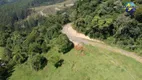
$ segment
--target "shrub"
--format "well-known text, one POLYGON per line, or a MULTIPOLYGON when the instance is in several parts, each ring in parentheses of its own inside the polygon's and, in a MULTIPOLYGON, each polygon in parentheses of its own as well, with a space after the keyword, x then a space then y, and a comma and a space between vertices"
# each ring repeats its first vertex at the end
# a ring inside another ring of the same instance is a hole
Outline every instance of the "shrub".
POLYGON ((31 63, 32 68, 37 71, 43 68, 44 68, 47 63, 47 59, 39 54, 36 54, 38 55, 34 55, 32 58, 31 63))
POLYGON ((69 40, 65 34, 60 34, 62 35, 58 35, 60 36, 58 37, 56 42, 58 49, 59 52, 61 52, 65 53, 72 49, 73 47, 73 43, 70 41, 69 40))

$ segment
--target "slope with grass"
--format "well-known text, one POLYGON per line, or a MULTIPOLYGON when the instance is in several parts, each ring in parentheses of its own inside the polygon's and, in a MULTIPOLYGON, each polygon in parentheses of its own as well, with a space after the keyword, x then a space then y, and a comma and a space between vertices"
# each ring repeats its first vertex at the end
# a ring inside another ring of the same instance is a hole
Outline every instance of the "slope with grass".
POLYGON ((45 54, 43 55, 49 59, 48 65, 44 69, 37 72, 32 70, 30 66, 29 67, 28 62, 21 65, 16 66, 14 70, 16 70, 15 71, 11 77, 8 79, 13 80, 54 80, 95 80, 141 80, 142 78, 142 64, 138 62, 133 59, 104 49, 100 49, 100 48, 95 46, 85 45, 83 51, 78 51, 74 49, 72 50, 68 53, 59 57, 62 59, 64 59, 64 61, 62 66, 58 68, 55 68, 52 62, 52 56, 55 55, 60 54, 53 49, 47 54, 45 54))

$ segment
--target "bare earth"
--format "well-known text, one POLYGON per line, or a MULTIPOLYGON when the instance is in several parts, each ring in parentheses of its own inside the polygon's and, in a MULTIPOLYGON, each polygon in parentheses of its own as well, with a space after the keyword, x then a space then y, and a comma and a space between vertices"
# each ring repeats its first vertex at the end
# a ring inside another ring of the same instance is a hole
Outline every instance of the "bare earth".
MULTIPOLYGON (((51 5, 45 6, 43 6, 31 8, 32 9, 37 12, 34 12, 38 14, 39 14, 46 17, 47 15, 51 14, 55 14, 56 12, 69 7, 73 6, 75 1, 77 0, 66 0, 63 2, 51 5)), ((33 15, 33 14, 32 13, 32 15, 33 15)))
POLYGON ((83 35, 85 34, 79 33, 75 30, 73 29, 71 23, 68 24, 63 27, 62 33, 66 34, 70 40, 71 41, 76 45, 77 44, 85 44, 99 47, 103 49, 104 49, 114 52, 119 53, 126 56, 130 57, 136 60, 141 63, 142 63, 142 57, 137 55, 136 54, 136 53, 131 52, 123 50, 119 48, 110 46, 106 44, 102 41, 94 39, 88 38, 90 37, 83 35))

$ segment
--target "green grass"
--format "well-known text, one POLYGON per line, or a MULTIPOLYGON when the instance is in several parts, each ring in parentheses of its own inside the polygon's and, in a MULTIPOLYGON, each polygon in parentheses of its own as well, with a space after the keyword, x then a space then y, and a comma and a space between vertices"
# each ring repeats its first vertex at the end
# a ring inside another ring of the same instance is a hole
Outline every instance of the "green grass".
POLYGON ((94 47, 86 45, 83 53, 79 52, 81 51, 77 51, 74 49, 72 50, 68 53, 64 55, 63 54, 59 57, 65 60, 63 65, 57 69, 54 66, 52 62, 51 64, 52 56, 55 56, 56 54, 60 55, 60 53, 59 53, 54 50, 49 51, 49 53, 48 54, 44 54, 49 60, 48 64, 44 69, 37 72, 31 69, 31 68, 28 63, 23 64, 21 65, 17 65, 14 70, 15 70, 11 77, 10 76, 9 80, 141 80, 142 78, 142 64, 138 62, 131 58, 121 55, 118 53, 114 53, 107 50, 103 50, 97 47, 94 47))
POLYGON ((4 48, 0 47, 0 58, 2 58, 2 55, 4 51, 4 48))

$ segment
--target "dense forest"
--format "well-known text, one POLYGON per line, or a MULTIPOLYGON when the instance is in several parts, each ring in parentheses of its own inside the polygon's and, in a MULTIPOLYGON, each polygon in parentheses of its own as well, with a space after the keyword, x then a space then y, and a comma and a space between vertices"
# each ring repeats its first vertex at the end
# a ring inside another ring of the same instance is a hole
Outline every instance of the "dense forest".
POLYGON ((69 12, 72 13, 68 15, 70 15, 70 20, 74 22, 74 28, 79 31, 92 38, 97 38, 109 42, 107 43, 116 44, 119 46, 128 50, 131 50, 136 52, 140 54, 138 55, 142 55, 142 18, 141 20, 142 14, 142 1, 140 0, 132 0, 137 6, 136 13, 135 11, 134 16, 131 16, 127 13, 125 11, 122 6, 124 6, 126 2, 131 1, 129 0, 88 0, 78 0, 75 5, 73 9, 69 12))
POLYGON ((4 4, 2 5, 0 5, 0 24, 13 26, 15 22, 19 21, 27 17, 31 12, 31 10, 29 8, 42 5, 43 3, 45 4, 46 2, 46 5, 57 3, 65 0, 7 0, 10 2, 6 2, 5 0, 4 1, 0 1, 0 4, 4 4))
MULTIPOLYGON (((31 0, 16 0, 18 1, 9 4, 5 4, 1 6, 0 7, 0 16, 1 14, 0 21, 0 37, 1 35, 0 42, 0 47, 2 47, 4 48, 4 52, 0 60, 0 80, 5 80, 10 76, 13 71, 13 67, 18 64, 21 64, 25 62, 29 59, 31 60, 31 63, 30 63, 33 69, 37 71, 41 69, 46 65, 48 65, 48 59, 41 55, 48 53, 48 52, 51 48, 55 48, 59 53, 63 53, 63 54, 69 51, 73 47, 73 43, 69 41, 69 40, 66 35, 65 35, 61 33, 62 25, 66 23, 67 23, 66 16, 65 14, 59 13, 55 15, 51 15, 47 17, 44 17, 39 15, 35 17, 32 17, 28 19, 25 19, 28 14, 28 8, 32 6, 37 6, 39 5, 46 1, 51 1, 55 2, 52 0, 32 0, 32 2, 29 1, 31 0)), ((58 2, 62 0, 55 0, 56 3, 56 1, 58 2)), ((54 61, 56 62, 55 63, 59 61, 58 59, 54 61)), ((58 65, 57 63, 56 68, 58 65)))

